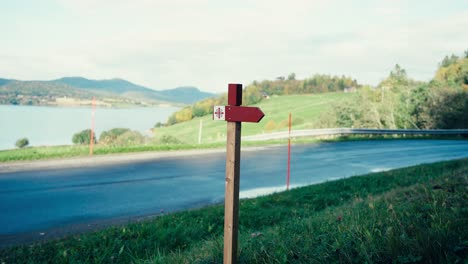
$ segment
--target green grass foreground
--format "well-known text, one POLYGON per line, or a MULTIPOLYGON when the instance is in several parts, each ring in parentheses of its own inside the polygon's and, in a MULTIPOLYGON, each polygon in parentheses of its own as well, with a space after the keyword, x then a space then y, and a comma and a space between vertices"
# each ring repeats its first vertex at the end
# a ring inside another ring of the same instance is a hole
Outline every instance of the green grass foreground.
MULTIPOLYGON (((468 252, 468 159, 416 166, 386 172, 364 175, 300 188, 259 198, 242 200, 240 207, 239 259, 240 263, 467 263, 468 252)), ((63 239, 42 244, 14 247, 0 251, 0 263, 222 263, 223 245, 223 206, 217 205, 204 208, 165 215, 146 222, 111 228, 99 232, 73 236, 63 239)))

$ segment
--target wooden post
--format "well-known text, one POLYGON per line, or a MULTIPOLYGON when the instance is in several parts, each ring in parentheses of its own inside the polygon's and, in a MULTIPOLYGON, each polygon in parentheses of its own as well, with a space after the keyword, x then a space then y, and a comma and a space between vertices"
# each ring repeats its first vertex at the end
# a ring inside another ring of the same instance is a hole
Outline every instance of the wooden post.
MULTIPOLYGON (((240 172, 240 158, 241 136, 241 122, 227 122, 227 138, 226 161, 225 198, 225 211, 224 234, 224 264, 237 263, 238 231, 239 198, 240 172)), ((229 84, 228 89, 228 106, 239 106, 242 102, 242 84, 229 84)))
POLYGON ((200 119, 199 126, 198 142, 198 144, 201 144, 202 137, 202 133, 203 121, 204 120, 200 119))
POLYGON ((287 190, 289 190, 290 184, 290 170, 291 152, 291 135, 292 117, 290 112, 289 115, 289 124, 288 149, 288 153, 287 170, 287 190))
POLYGON ((264 113, 257 107, 241 107, 242 101, 242 84, 228 84, 228 106, 213 106, 213 120, 220 121, 227 121, 227 137, 226 160, 225 197, 225 210, 224 233, 224 263, 228 264, 237 263, 238 234, 239 204, 240 167, 241 130, 241 122, 253 122, 258 123, 264 117, 264 113))
POLYGON ((92 122, 90 136, 90 148, 89 155, 92 156, 93 154, 94 139, 95 135, 94 136, 95 124, 95 97, 93 97, 92 102, 92 122))

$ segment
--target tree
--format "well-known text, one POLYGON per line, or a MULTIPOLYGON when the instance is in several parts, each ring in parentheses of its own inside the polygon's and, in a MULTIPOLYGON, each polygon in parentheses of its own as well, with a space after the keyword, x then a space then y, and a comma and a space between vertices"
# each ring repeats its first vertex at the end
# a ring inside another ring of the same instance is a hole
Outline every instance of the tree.
POLYGON ((243 95, 243 104, 246 105, 251 105, 255 104, 259 102, 263 99, 262 94, 260 90, 257 86, 253 85, 250 85, 244 90, 243 95))
POLYGON ((170 116, 169 117, 167 123, 168 126, 172 125, 177 123, 176 116, 175 118, 175 113, 174 113, 170 116))
POLYGON ((189 107, 187 107, 175 113, 175 117, 178 123, 188 121, 192 119, 193 118, 192 109, 189 107))
MULTIPOLYGON (((457 60, 451 62, 446 65, 442 64, 437 71, 435 75, 434 79, 449 85, 450 86, 454 86, 458 87, 460 84, 464 88, 468 90, 468 58, 463 58, 459 59, 456 56, 457 60)), ((447 55, 446 57, 444 60, 447 60, 447 55)))
POLYGON ((154 126, 154 128, 159 128, 164 127, 164 124, 160 122, 157 122, 154 126))
POLYGON ((409 79, 407 75, 406 70, 402 68, 399 64, 396 64, 394 68, 390 73, 388 77, 379 84, 378 87, 380 88, 381 94, 381 101, 384 102, 385 96, 388 90, 399 91, 400 91, 407 88, 412 84, 415 82, 410 79, 409 79))
POLYGON ((140 132, 136 131, 128 131, 118 136, 113 143, 119 146, 120 146, 141 145, 145 143, 146 139, 140 132))
POLYGON ((290 73, 288 76, 288 80, 295 80, 296 78, 296 74, 294 73, 290 73))
POLYGON ((115 143, 116 139, 121 135, 125 133, 130 132, 130 129, 126 128, 114 128, 110 130, 102 132, 99 138, 99 142, 103 144, 111 144, 115 143))
POLYGON ((459 58, 455 55, 453 54, 449 57, 450 56, 445 56, 441 63, 441 67, 447 67, 455 63, 456 63, 459 58))
POLYGON ((409 117, 414 125, 415 128, 424 129, 429 129, 434 127, 430 112, 434 105, 435 104, 434 99, 436 96, 437 89, 434 89, 428 85, 424 84, 419 86, 412 90, 410 94, 407 99, 409 104, 408 111, 409 117))
POLYGON ((468 92, 460 91, 447 90, 442 92, 439 96, 435 107, 431 109, 431 114, 435 124, 435 128, 442 129, 464 129, 468 128, 468 92))
MULTIPOLYGON (((90 143, 91 131, 90 129, 86 129, 74 134, 72 138, 72 142, 75 144, 88 144, 90 143)), ((96 142, 96 137, 93 137, 94 141, 95 144, 96 142)))
POLYGON ((22 139, 18 139, 15 144, 15 146, 19 148, 23 148, 29 145, 29 140, 26 138, 20 138, 22 139))
POLYGON ((399 64, 396 64, 394 68, 395 69, 391 71, 390 74, 389 78, 396 82, 397 84, 401 84, 407 82, 408 78, 407 75, 406 70, 402 68, 399 64))

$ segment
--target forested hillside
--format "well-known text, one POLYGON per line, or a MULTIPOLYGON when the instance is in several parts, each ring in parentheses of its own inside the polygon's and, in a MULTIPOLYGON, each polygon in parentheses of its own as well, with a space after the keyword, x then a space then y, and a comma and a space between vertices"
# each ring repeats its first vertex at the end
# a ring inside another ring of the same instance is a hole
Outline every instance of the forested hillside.
MULTIPOLYGON (((315 75, 310 78, 302 80, 296 80, 295 73, 290 73, 287 78, 281 76, 273 80, 266 80, 259 82, 255 81, 251 84, 245 87, 243 94, 243 105, 252 105, 258 103, 262 100, 271 96, 278 95, 305 94, 311 94, 329 92, 333 92, 354 91, 361 86, 355 80, 345 76, 315 75)), ((225 105, 227 101, 227 94, 223 94, 215 98, 209 98, 198 102, 190 106, 186 107, 175 113, 168 119, 167 125, 188 121, 196 117, 212 114, 212 109, 214 105, 225 105)))
POLYGON ((367 87, 359 90, 358 95, 355 99, 335 104, 332 111, 323 114, 319 123, 319 127, 343 127, 366 128, 390 128, 441 129, 468 128, 468 51, 463 58, 455 55, 446 56, 440 64, 433 79, 429 82, 419 82, 411 79, 401 66, 396 65, 387 78, 374 88, 367 87))
MULTIPOLYGON (((287 77, 279 77, 275 80, 256 81, 245 87, 243 95, 243 105, 249 105, 259 103, 263 99, 278 95, 305 94, 312 94, 330 92, 356 92, 356 96, 333 104, 331 110, 323 112, 320 117, 313 126, 317 128, 334 127, 367 128, 414 128, 418 129, 445 128, 468 128, 468 51, 461 57, 454 55, 446 56, 439 65, 433 79, 428 82, 416 81, 409 76, 404 68, 397 64, 387 77, 375 87, 360 84, 352 78, 343 76, 316 75, 311 78, 302 80, 296 80, 294 72, 287 77)), ((227 100, 226 93, 216 98, 209 98, 182 109, 171 116, 166 125, 171 125, 190 120, 194 118, 212 114, 212 105, 225 105, 227 100)))

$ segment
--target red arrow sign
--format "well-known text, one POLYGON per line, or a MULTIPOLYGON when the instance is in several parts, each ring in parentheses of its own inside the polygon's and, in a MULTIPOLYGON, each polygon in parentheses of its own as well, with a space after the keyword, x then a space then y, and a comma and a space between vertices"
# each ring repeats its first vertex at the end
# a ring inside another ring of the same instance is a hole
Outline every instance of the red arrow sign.
POLYGON ((228 264, 237 263, 238 233, 239 202, 240 162, 241 132, 241 122, 258 122, 264 117, 264 113, 257 107, 242 107, 242 84, 228 84, 228 106, 214 106, 213 111, 213 120, 223 120, 227 121, 226 167, 225 190, 224 244, 224 264, 228 264))
POLYGON ((232 106, 225 106, 225 120, 231 122, 252 122, 257 123, 264 117, 264 113, 258 107, 254 107, 232 106))

